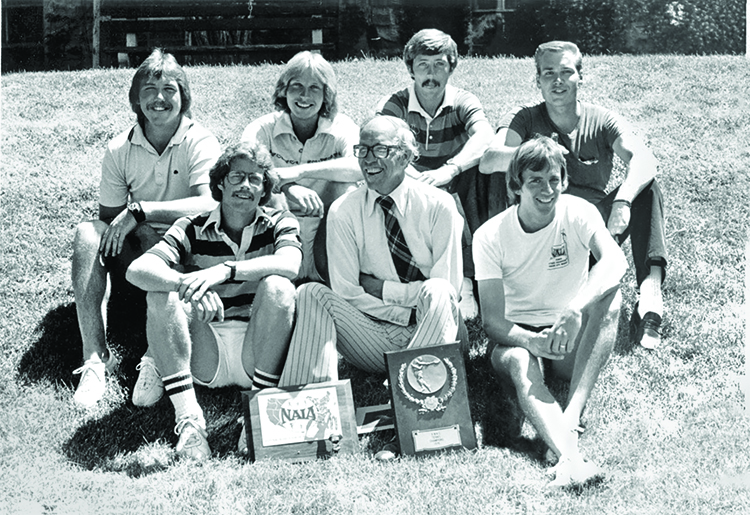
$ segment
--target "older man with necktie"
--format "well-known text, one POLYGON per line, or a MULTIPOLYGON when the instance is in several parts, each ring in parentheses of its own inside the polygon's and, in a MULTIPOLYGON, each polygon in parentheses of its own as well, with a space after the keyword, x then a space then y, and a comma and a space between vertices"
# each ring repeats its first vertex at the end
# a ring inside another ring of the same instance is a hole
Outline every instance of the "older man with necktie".
POLYGON ((327 249, 331 288, 315 282, 302 285, 297 291, 297 320, 288 357, 300 367, 288 367, 284 372, 286 384, 299 384, 337 379, 338 350, 346 361, 365 371, 378 374, 385 371, 383 352, 457 341, 469 342, 458 306, 457 292, 462 280, 461 236, 463 221, 450 194, 435 187, 423 184, 407 176, 404 170, 419 155, 414 137, 405 121, 389 116, 376 116, 361 129, 359 144, 354 147, 365 181, 362 186, 337 200, 330 209, 327 230, 327 249), (304 365, 296 358, 311 357, 304 365))

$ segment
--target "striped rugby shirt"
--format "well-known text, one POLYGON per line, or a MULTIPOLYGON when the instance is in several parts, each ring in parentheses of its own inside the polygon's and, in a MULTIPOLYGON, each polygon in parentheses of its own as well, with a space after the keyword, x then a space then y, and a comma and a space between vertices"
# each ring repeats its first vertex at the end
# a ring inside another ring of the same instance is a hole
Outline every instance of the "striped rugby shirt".
POLYGON ((469 130, 475 123, 488 120, 476 95, 447 84, 444 99, 434 118, 424 111, 417 99, 413 84, 408 87, 382 99, 377 110, 378 114, 393 116, 405 120, 415 135, 419 147, 420 157, 413 165, 418 171, 434 170, 459 153, 470 137, 469 130))
MULTIPOLYGON (((255 220, 243 230, 240 246, 233 242, 221 228, 221 205, 213 211, 199 215, 184 217, 176 221, 166 233, 163 239, 148 251, 162 259, 173 268, 179 267, 185 273, 209 268, 227 261, 240 261, 273 254, 280 248, 291 246, 301 249, 298 221, 289 211, 273 209, 259 206, 255 220)), ((224 306, 226 319, 249 319, 250 309, 259 281, 227 281, 213 288, 220 297, 224 306)))

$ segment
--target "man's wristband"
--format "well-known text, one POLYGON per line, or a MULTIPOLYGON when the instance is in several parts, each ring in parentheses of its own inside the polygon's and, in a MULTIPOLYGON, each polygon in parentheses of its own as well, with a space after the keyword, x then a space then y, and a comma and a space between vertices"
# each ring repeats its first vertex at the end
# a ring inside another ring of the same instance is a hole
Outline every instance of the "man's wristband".
POLYGON ((140 202, 131 202, 127 207, 128 210, 138 224, 145 222, 146 218, 140 202))
POLYGON ((632 206, 630 201, 623 199, 616 199, 611 203, 621 203, 625 204, 628 208, 631 208, 632 206))

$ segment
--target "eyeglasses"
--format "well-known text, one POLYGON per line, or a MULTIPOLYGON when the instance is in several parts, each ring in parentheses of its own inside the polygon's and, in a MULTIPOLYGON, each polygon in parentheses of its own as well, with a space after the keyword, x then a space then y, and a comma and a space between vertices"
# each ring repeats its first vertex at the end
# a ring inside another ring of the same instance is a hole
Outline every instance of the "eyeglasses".
POLYGON ((237 171, 230 171, 226 177, 228 181, 231 185, 239 185, 243 183, 247 179, 251 186, 256 187, 261 187, 264 182, 264 178, 258 174, 252 173, 245 173, 237 171))
POLYGON ((386 158, 391 154, 391 150, 398 149, 400 148, 397 146, 392 146, 377 144, 373 146, 359 145, 353 145, 354 157, 365 159, 370 151, 372 151, 373 155, 377 158, 381 159, 386 158))

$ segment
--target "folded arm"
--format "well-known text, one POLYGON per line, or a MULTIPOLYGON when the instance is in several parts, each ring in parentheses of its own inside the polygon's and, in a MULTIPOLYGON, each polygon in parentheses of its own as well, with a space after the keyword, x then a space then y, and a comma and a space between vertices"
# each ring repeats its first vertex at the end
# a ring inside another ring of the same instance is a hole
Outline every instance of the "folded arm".
POLYGON ((589 249, 597 261, 589 273, 587 281, 570 303, 566 306, 558 317, 549 334, 549 341, 551 348, 556 349, 560 347, 567 348, 567 352, 572 352, 574 343, 581 326, 583 311, 601 300, 620 286, 620 282, 627 268, 627 261, 621 249, 607 231, 601 229, 592 236, 589 249))
POLYGON ((490 124, 485 120, 480 120, 473 124, 468 131, 470 137, 459 153, 438 169, 425 172, 419 176, 419 180, 438 187, 448 184, 453 178, 463 171, 473 167, 478 164, 493 138, 493 133, 490 124))
POLYGON ((348 156, 325 161, 274 168, 280 178, 280 185, 282 185, 302 179, 315 179, 339 182, 356 182, 362 180, 362 174, 357 159, 353 157, 348 156))
POLYGON ((564 354, 556 353, 552 351, 547 340, 548 329, 538 333, 522 328, 505 318, 505 300, 503 279, 487 279, 478 281, 480 303, 482 307, 482 314, 483 328, 490 339, 500 345, 508 347, 519 347, 525 349, 535 356, 556 360, 564 359, 564 354))

